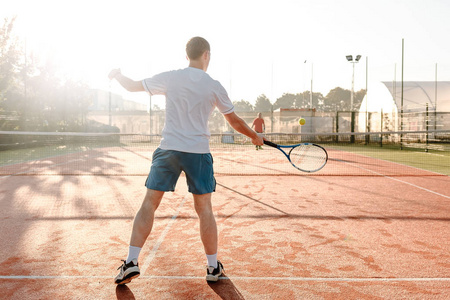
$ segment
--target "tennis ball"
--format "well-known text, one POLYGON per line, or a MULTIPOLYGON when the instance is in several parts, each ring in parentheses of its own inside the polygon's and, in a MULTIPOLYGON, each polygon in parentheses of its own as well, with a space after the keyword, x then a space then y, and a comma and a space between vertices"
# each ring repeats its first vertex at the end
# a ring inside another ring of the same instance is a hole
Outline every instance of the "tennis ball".
POLYGON ((306 122, 307 121, 303 118, 300 118, 299 120, 299 124, 303 126, 306 122))

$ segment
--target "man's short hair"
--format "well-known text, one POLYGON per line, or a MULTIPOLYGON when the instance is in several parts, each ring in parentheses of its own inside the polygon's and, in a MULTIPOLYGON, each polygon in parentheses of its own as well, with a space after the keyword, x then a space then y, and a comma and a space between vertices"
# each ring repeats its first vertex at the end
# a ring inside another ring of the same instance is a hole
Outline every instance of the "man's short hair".
POLYGON ((210 51, 210 46, 207 40, 201 37, 194 37, 190 39, 186 45, 186 51, 187 55, 190 60, 195 60, 201 57, 202 54, 206 51, 210 51))

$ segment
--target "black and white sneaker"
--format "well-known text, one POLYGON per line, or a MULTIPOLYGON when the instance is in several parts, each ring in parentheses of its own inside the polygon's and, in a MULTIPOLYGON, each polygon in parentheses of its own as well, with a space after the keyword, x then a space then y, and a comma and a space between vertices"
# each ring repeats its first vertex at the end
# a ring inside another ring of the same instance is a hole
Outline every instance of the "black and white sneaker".
POLYGON ((219 280, 219 276, 222 275, 224 269, 222 264, 219 260, 217 263, 218 264, 217 268, 211 267, 213 266, 208 266, 206 267, 207 271, 206 280, 209 282, 216 282, 219 280))
POLYGON ((123 263, 119 268, 118 267, 119 273, 115 278, 115 283, 119 285, 127 284, 127 283, 131 282, 132 279, 137 278, 140 274, 140 270, 138 266, 138 263, 136 259, 134 259, 127 264, 125 260, 121 260, 124 262, 123 263))

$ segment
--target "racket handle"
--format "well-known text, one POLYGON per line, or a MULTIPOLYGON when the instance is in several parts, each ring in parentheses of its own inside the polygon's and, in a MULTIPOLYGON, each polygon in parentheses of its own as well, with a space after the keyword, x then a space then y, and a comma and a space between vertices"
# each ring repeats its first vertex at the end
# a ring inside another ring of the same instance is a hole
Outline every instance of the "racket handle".
POLYGON ((264 139, 264 144, 275 148, 278 148, 278 145, 269 141, 265 140, 264 139))

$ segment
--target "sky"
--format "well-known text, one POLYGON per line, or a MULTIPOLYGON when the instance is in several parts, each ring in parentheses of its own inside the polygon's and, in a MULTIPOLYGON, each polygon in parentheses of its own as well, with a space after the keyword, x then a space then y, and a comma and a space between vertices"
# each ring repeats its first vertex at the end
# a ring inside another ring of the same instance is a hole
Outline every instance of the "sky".
MULTIPOLYGON (((446 0, 275 0, 229 0, 225 1, 205 0, 140 0, 117 1, 93 0, 61 1, 39 0, 1 0, 0 18, 17 16, 15 34, 27 44, 26 50, 42 60, 51 59, 69 76, 84 81, 93 87, 121 94, 127 99, 147 103, 149 95, 124 92, 116 81, 110 82, 106 76, 112 68, 121 68, 123 74, 135 80, 140 80, 164 71, 187 67, 185 47, 187 41, 194 36, 202 36, 211 43, 211 60, 208 73, 225 87, 233 101, 244 100, 254 103, 259 95, 264 94, 273 102, 284 93, 298 93, 306 90, 326 94, 335 87, 352 88, 353 65, 346 60, 346 55, 362 55, 360 61, 354 65, 354 91, 366 88, 367 78, 369 93, 371 82, 401 80, 402 60, 402 38, 404 42, 404 81, 434 81, 437 67, 437 80, 450 81, 450 19, 450 1, 446 0)), ((155 98, 152 103, 164 107, 163 98, 155 98)))

